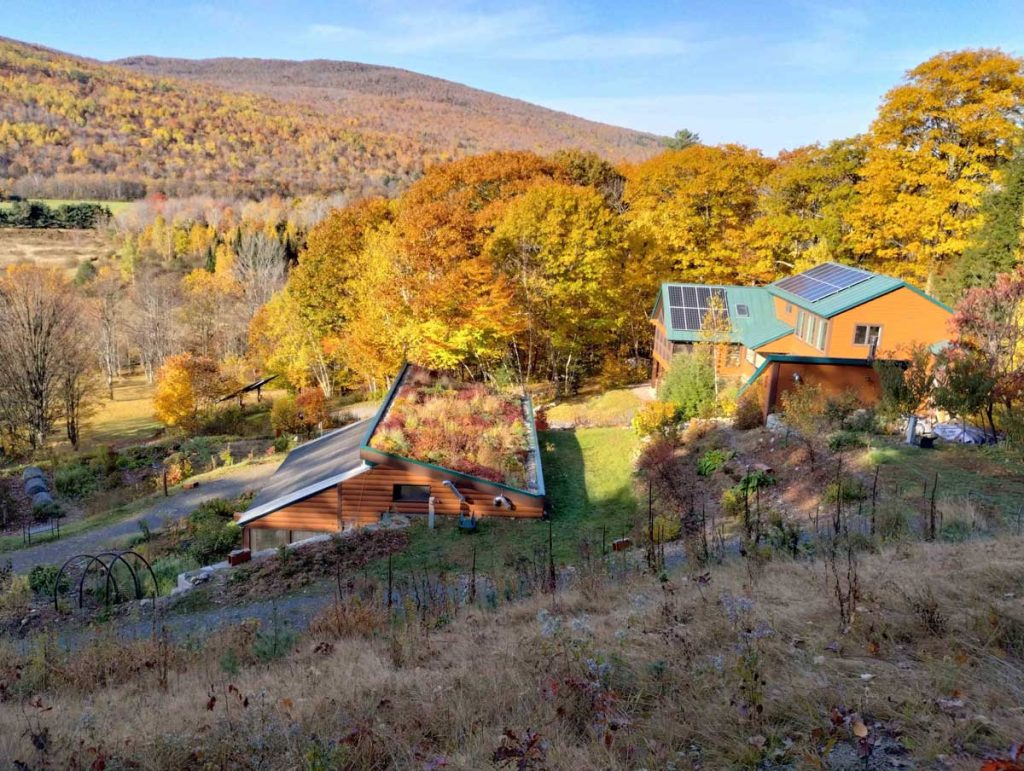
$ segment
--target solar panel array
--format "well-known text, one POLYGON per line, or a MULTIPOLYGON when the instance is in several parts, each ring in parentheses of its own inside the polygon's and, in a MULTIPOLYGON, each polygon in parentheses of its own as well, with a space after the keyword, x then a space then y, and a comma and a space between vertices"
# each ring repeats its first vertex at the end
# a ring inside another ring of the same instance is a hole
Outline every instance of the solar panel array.
POLYGON ((725 289, 695 286, 670 286, 668 290, 669 294, 669 310, 672 329, 698 331, 702 329, 703 322, 709 310, 711 310, 712 298, 718 298, 720 302, 714 316, 729 321, 728 301, 725 289))
POLYGON ((804 273, 789 277, 776 284, 778 288, 813 302, 824 298, 863 282, 871 278, 871 274, 852 268, 831 264, 826 264, 815 267, 804 273))

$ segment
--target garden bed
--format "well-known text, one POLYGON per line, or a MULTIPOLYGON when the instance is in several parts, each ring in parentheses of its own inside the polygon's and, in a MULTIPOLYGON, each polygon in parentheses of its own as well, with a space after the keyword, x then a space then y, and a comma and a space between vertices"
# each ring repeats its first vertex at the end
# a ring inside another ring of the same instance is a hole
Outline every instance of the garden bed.
POLYGON ((521 395, 503 392, 481 383, 462 383, 448 376, 417 367, 410 367, 402 374, 385 413, 376 427, 368 445, 375 450, 452 470, 481 479, 525 490, 537 489, 536 469, 532 465, 530 413, 527 402, 521 395))

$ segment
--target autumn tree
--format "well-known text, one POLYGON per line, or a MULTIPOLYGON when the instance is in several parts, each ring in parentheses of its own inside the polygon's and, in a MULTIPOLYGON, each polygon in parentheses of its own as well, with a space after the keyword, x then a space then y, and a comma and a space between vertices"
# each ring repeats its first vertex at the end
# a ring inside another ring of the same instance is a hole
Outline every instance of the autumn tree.
POLYGON ((981 370, 991 379, 992 386, 985 394, 984 413, 993 436, 997 433, 995 420, 997 408, 1003 420, 1017 426, 1024 403, 1024 266, 1011 273, 1000 274, 992 287, 980 287, 970 290, 958 306, 952 323, 956 336, 951 347, 953 357, 967 358, 972 366, 981 370))
POLYGON ((263 232, 246 232, 241 234, 236 247, 233 268, 234 277, 239 287, 247 319, 251 319, 259 308, 266 304, 273 295, 284 284, 285 270, 285 247, 281 242, 263 232))
POLYGON ((1001 182, 983 196, 979 212, 982 225, 972 235, 964 252, 955 258, 948 275, 943 276, 941 295, 954 304, 972 287, 993 285, 998 274, 1012 272, 1022 259, 1021 236, 1024 225, 1024 151, 1020 150, 1004 168, 1001 182))
POLYGON ((630 173, 625 195, 631 226, 672 259, 677 276, 690 281, 709 283, 746 283, 773 278, 773 265, 752 262, 747 242, 747 230, 756 217, 759 190, 774 165, 759 152, 736 145, 713 147, 695 145, 684 150, 665 153, 635 167, 630 173))
POLYGON ((157 369, 166 358, 179 349, 178 330, 175 323, 175 314, 181 303, 179 283, 174 275, 151 272, 137 277, 130 294, 130 313, 127 325, 130 338, 139 353, 143 368, 149 382, 154 382, 157 369))
POLYGON ((169 357, 160 368, 156 376, 156 388, 154 394, 154 408, 157 419, 169 426, 179 428, 186 432, 191 433, 198 430, 218 399, 224 395, 226 389, 223 383, 216 363, 212 359, 185 353, 169 357))
POLYGON ((100 269, 97 276, 89 285, 90 313, 97 336, 99 358, 110 400, 114 399, 114 381, 120 373, 125 344, 126 326, 126 297, 127 293, 120 275, 108 266, 100 269))
POLYGON ((515 339, 522 378, 527 382, 543 366, 544 374, 560 386, 559 390, 577 379, 574 374, 586 357, 608 343, 614 333, 617 320, 624 312, 616 289, 628 260, 625 228, 598 191, 591 188, 548 183, 534 187, 510 205, 488 242, 488 251, 514 291, 515 305, 524 318, 524 329, 515 339))
POLYGON ((880 409, 883 414, 893 417, 903 417, 907 418, 906 444, 914 444, 917 422, 916 412, 931 395, 935 379, 934 366, 935 358, 927 346, 917 344, 900 353, 900 360, 877 360, 872 364, 878 377, 881 394, 880 409))
POLYGON ((42 269, 31 266, 10 266, 0 278, 0 418, 8 435, 26 441, 34 449, 42 447, 58 418, 67 415, 68 398, 73 414, 68 416, 75 427, 69 427, 69 437, 76 445, 78 421, 95 360, 92 356, 95 346, 90 334, 83 302, 59 271, 42 269))
POLYGON ((758 266, 769 275, 774 270, 797 273, 825 261, 849 262, 854 258, 847 241, 849 233, 849 214, 855 200, 855 191, 864 157, 863 140, 857 139, 835 141, 825 147, 814 145, 780 153, 775 167, 765 179, 757 204, 757 217, 750 226, 747 237, 758 266))
POLYGON ((851 213, 851 245, 876 270, 929 285, 936 275, 967 247, 970 235, 978 226, 981 194, 1000 177, 999 170, 1012 156, 1024 108, 1024 74, 1021 60, 997 50, 984 49, 942 53, 908 71, 905 82, 888 92, 868 135, 868 150, 858 191, 860 200, 851 213))

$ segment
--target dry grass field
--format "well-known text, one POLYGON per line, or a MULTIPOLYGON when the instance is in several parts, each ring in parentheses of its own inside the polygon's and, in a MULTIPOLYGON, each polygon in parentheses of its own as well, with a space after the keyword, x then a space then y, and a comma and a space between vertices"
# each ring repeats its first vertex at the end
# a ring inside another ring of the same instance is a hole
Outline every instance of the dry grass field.
POLYGON ((679 572, 666 581, 631 571, 583 570, 570 590, 488 608, 484 601, 443 618, 388 620, 383 610, 352 600, 322 616, 307 637, 245 626, 181 648, 156 638, 130 643, 104 638, 71 656, 42 641, 28 657, 0 647, 0 756, 22 761, 25 768, 87 767, 101 757, 107 768, 487 769, 977 769, 1024 737, 1024 582, 1019 565, 1024 539, 1008 537, 955 544, 908 542, 862 555, 859 567, 860 597, 852 625, 841 629, 826 562, 777 556, 758 564, 736 557, 712 568, 699 584, 679 572))
POLYGON ((115 383, 113 401, 106 398, 106 392, 94 414, 90 417, 83 432, 82 443, 84 450, 108 444, 119 444, 146 440, 163 426, 155 417, 153 409, 153 388, 142 373, 118 379, 115 383))
POLYGON ((76 230, 0 228, 0 267, 20 262, 30 262, 42 267, 57 268, 73 271, 81 261, 89 259, 100 259, 108 257, 114 252, 108 236, 104 232, 95 230, 76 230))

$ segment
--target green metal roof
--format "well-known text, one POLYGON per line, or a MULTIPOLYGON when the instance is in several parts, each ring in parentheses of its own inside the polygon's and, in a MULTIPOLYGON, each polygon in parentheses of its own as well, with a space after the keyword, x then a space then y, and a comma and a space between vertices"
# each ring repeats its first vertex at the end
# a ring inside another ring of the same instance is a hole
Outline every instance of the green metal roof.
POLYGON ((662 287, 651 316, 659 315, 666 328, 668 339, 673 342, 700 342, 701 331, 677 329, 671 326, 671 318, 658 310, 669 307, 668 296, 669 287, 702 287, 725 290, 732 328, 729 342, 741 343, 749 348, 756 348, 792 332, 792 327, 779 320, 775 314, 773 297, 764 287, 757 287, 672 283, 665 283, 662 287), (747 305, 749 315, 743 317, 738 313, 737 305, 747 305))
POLYGON ((767 286, 767 291, 785 301, 810 311, 824 318, 830 318, 858 306, 901 288, 907 288, 943 308, 952 311, 949 307, 912 285, 893 277, 861 271, 871 276, 865 280, 814 302, 779 288, 778 284, 788 276, 767 286))

